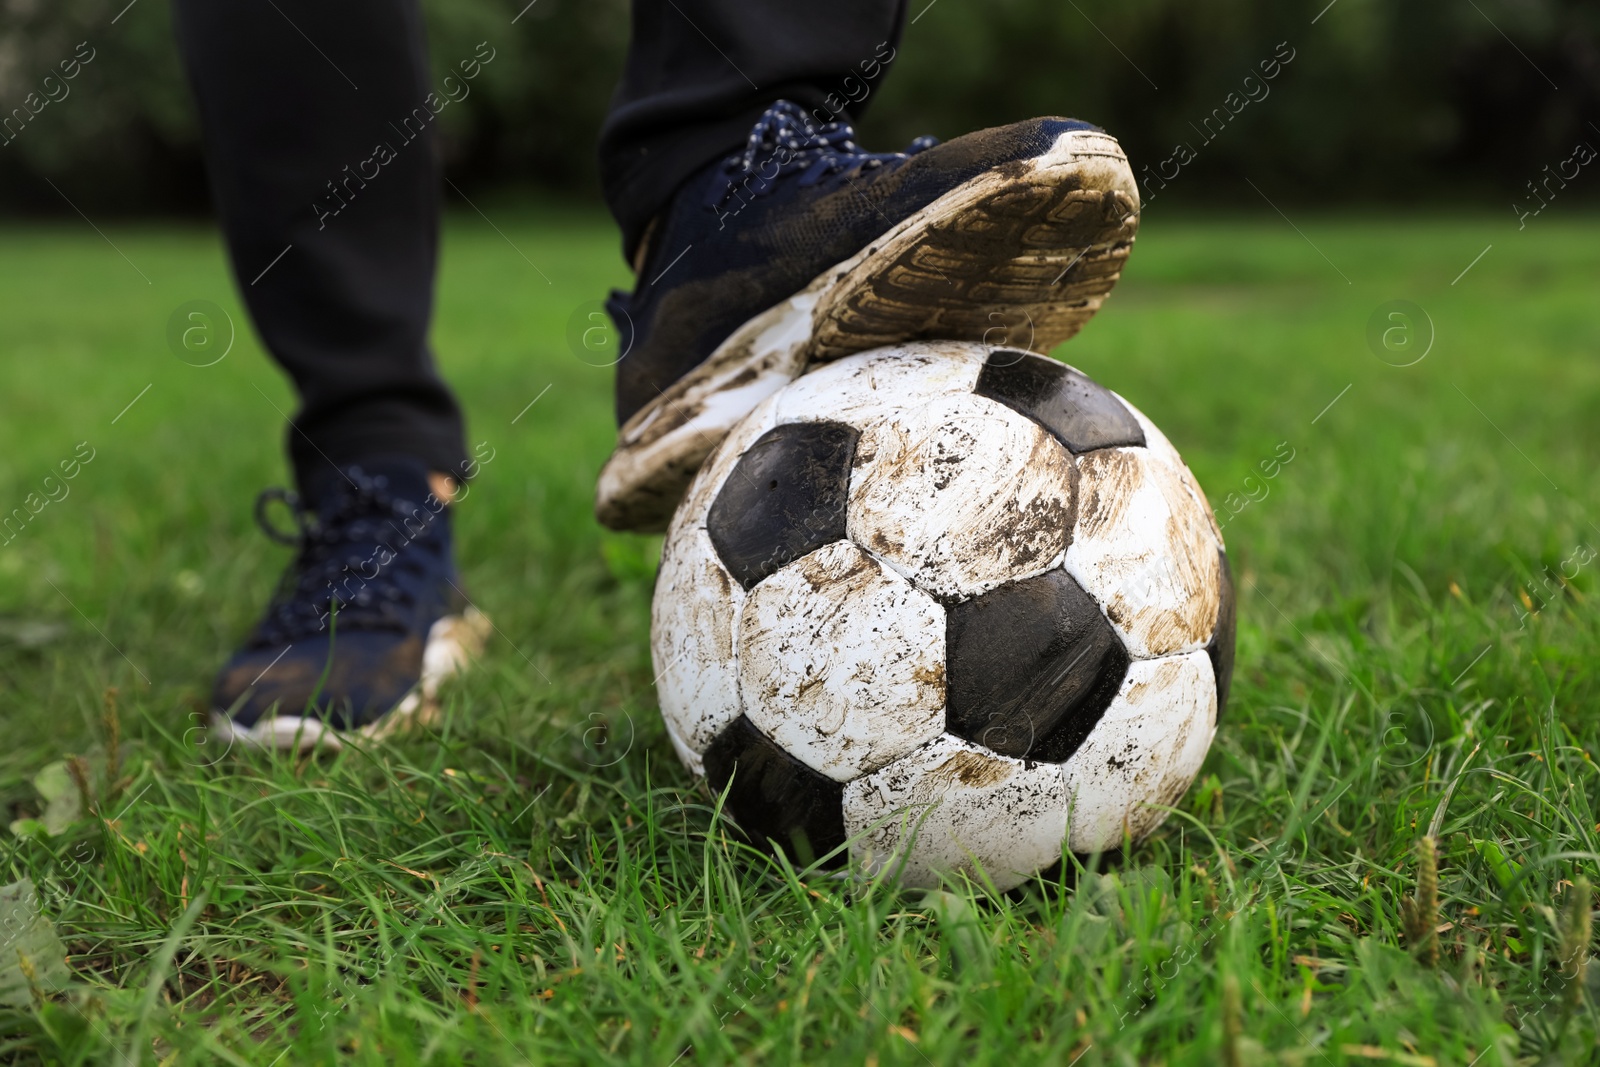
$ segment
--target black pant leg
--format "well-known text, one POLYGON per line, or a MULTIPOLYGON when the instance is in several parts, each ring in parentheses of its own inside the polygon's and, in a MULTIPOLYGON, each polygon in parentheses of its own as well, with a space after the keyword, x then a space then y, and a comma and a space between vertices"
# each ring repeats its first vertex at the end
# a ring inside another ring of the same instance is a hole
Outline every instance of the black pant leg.
POLYGON ((302 489, 329 475, 332 466, 380 454, 414 455, 436 470, 459 470, 466 457, 460 408, 435 368, 427 343, 437 256, 439 196, 424 24, 416 0, 176 0, 175 19, 181 48, 202 116, 211 183, 238 283, 264 345, 294 380, 303 403, 288 433, 289 452, 302 489))
POLYGON ((650 220, 658 214, 684 180, 719 156, 738 148, 761 113, 776 99, 790 99, 824 118, 844 107, 844 118, 857 118, 873 92, 862 93, 863 79, 875 86, 898 44, 905 17, 905 0, 810 0, 804 4, 778 0, 632 0, 632 40, 623 74, 600 138, 600 167, 605 197, 623 232, 625 251, 630 257, 650 220))

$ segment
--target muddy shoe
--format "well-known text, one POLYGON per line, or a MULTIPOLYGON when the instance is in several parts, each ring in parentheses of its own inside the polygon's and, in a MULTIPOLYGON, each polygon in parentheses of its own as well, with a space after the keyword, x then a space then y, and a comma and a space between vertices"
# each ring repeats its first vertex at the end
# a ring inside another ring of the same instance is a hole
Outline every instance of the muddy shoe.
POLYGON ((1074 120, 1044 118, 969 134, 942 144, 921 138, 904 153, 870 154, 856 145, 849 125, 816 126, 799 106, 780 100, 760 118, 743 150, 689 180, 650 231, 634 294, 613 293, 609 304, 624 354, 617 368, 618 446, 599 476, 596 511, 601 523, 620 530, 662 530, 699 465, 732 426, 757 403, 817 363, 874 347, 915 339, 972 340, 1045 351, 1074 334, 1095 313, 1118 278, 1138 226, 1138 195, 1133 176, 1117 141, 1095 127, 1074 120))
POLYGON ((213 694, 212 725, 219 740, 286 749, 339 748, 343 734, 381 736, 436 715, 439 682, 462 668, 483 645, 489 621, 457 589, 448 509, 430 492, 425 466, 410 459, 392 458, 346 467, 319 486, 314 507, 281 490, 268 490, 258 499, 255 516, 269 536, 299 549, 262 621, 218 676, 213 694), (265 510, 274 499, 288 506, 299 528, 287 535, 273 527, 265 510))

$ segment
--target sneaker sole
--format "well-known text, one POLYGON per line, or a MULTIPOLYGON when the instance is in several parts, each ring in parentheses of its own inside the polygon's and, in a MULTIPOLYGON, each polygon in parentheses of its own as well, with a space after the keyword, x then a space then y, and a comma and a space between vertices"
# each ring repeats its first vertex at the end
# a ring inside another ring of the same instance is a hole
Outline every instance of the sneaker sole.
POLYGON ((997 167, 958 187, 891 229, 857 254, 825 271, 799 292, 751 319, 730 335, 707 359, 627 421, 597 483, 596 517, 608 528, 645 532, 662 531, 707 455, 758 402, 802 375, 809 366, 873 348, 919 339, 965 340, 1045 351, 1074 335, 1098 309, 1119 277, 1138 228, 1139 199, 1134 176, 1114 137, 1085 130, 1065 133, 1041 156, 997 167))
POLYGON ((383 739, 411 729, 434 725, 440 717, 439 689, 446 680, 464 671, 482 651, 492 625, 487 616, 474 606, 458 615, 443 616, 431 626, 424 650, 421 675, 417 684, 390 712, 374 722, 353 730, 340 730, 315 717, 281 714, 257 722, 254 726, 240 726, 218 710, 211 713, 210 722, 212 733, 230 749, 235 742, 246 748, 304 752, 341 750, 347 738, 383 739))

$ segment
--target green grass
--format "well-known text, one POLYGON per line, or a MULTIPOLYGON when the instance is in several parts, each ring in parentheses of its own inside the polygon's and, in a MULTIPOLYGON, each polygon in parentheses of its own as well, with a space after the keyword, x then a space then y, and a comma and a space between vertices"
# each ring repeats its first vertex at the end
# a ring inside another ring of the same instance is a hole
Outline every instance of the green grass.
MULTIPOLYGON (((735 843, 671 753, 655 711, 646 636, 656 541, 603 534, 590 519, 592 481, 609 448, 609 373, 575 359, 565 341, 568 317, 625 277, 603 219, 495 213, 504 239, 474 215, 453 220, 446 235, 436 340, 491 460, 458 513, 468 587, 498 626, 482 666, 451 692, 443 733, 314 761, 221 754, 197 724, 210 674, 251 622, 286 559, 249 521, 253 492, 284 477, 279 451, 290 393, 251 339, 213 234, 176 229, 79 226, 8 230, 0 247, 0 348, 6 355, 0 436, 0 509, 20 504, 84 441, 95 457, 0 553, 0 794, 12 819, 46 814, 34 774, 73 752, 86 758, 92 805, 57 836, 4 834, 0 884, 30 878, 70 961, 51 969, 48 933, 2 905, 0 1057, 15 1062, 500 1063, 834 1062, 856 1064, 1593 1063, 1600 966, 1570 979, 1578 879, 1600 860, 1600 630, 1596 620, 1600 351, 1600 219, 1517 231, 1497 220, 1297 219, 1310 242, 1278 218, 1188 224, 1150 216, 1125 279, 1101 317, 1060 353, 1138 403, 1182 449, 1223 516, 1241 598, 1234 696, 1201 780, 1155 838, 1091 872, 1072 867, 999 899, 965 884, 926 894, 838 882, 783 867, 735 843), (221 364, 195 369, 167 351, 167 315, 193 298, 228 308, 241 336, 221 364), (1372 310, 1401 297, 1426 308, 1438 337, 1420 364, 1396 369, 1366 347, 1372 310), (1439 961, 1418 961, 1403 932, 1402 899, 1417 891, 1417 842, 1433 824, 1438 838, 1439 961), (113 754, 102 705, 111 686, 121 738, 113 754), (42 1001, 17 973, 25 945, 42 1001), (1294 456, 1265 481, 1259 463, 1294 456)), ((78 796, 56 772, 58 815, 78 796)))

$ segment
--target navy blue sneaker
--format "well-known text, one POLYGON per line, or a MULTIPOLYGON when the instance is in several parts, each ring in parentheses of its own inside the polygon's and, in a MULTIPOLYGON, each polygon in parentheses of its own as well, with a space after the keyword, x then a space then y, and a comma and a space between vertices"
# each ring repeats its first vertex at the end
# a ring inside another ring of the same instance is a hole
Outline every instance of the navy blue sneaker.
POLYGON ((923 137, 901 153, 868 153, 845 124, 816 125, 800 106, 780 100, 758 120, 744 149, 691 178, 647 232, 634 293, 613 293, 608 307, 620 333, 617 386, 618 446, 599 477, 596 511, 600 522, 615 529, 661 530, 708 453, 758 402, 818 363, 868 349, 916 339, 969 340, 1045 352, 1078 331, 1099 307, 1118 278, 1137 231, 1139 199, 1134 177, 1116 140, 1097 128, 1075 120, 1043 118, 969 134, 942 144, 923 137))
POLYGON ((314 507, 281 490, 267 490, 258 498, 255 517, 269 537, 299 549, 262 621, 220 673, 214 688, 212 722, 219 738, 255 746, 291 749, 340 748, 342 734, 381 736, 436 715, 439 682, 461 669, 482 646, 489 623, 458 591, 448 508, 431 493, 425 465, 407 458, 384 458, 345 468, 319 486, 314 507), (288 506, 298 527, 291 535, 272 526, 266 509, 274 499, 288 506))

